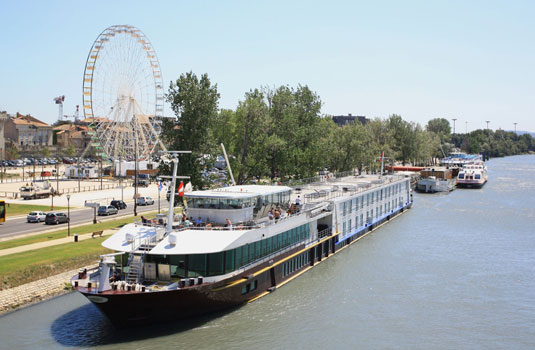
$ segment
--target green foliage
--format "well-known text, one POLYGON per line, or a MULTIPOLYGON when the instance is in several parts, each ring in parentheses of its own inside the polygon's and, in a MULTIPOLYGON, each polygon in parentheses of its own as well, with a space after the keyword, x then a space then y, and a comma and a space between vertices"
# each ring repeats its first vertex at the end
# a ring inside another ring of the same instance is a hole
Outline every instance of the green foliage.
POLYGON ((464 151, 468 153, 478 153, 487 152, 492 157, 501 157, 510 155, 521 154, 535 151, 535 139, 528 134, 524 134, 519 136, 512 132, 501 130, 494 131, 478 129, 468 134, 457 134, 452 137, 452 142, 464 151))
POLYGON ((6 153, 9 160, 11 160, 18 159, 20 156, 20 151, 15 147, 10 147, 12 148, 8 148, 6 153))
POLYGON ((430 120, 429 120, 426 126, 426 131, 441 135, 445 137, 449 137, 451 130, 450 124, 448 120, 444 118, 435 118, 430 120))
MULTIPOLYGON (((175 83, 171 82, 166 98, 175 114, 176 118, 174 121, 164 120, 162 137, 171 150, 192 150, 192 155, 184 155, 180 157, 178 172, 181 175, 191 176, 191 183, 198 188, 202 188, 204 184, 201 176, 202 166, 204 159, 204 155, 214 153, 214 128, 217 117, 218 102, 220 96, 217 90, 217 85, 212 85, 207 74, 203 74, 199 79, 192 71, 180 76, 175 83)), ((164 169, 169 173, 170 169, 164 169)))
POLYGON ((423 128, 418 124, 406 121, 399 115, 394 114, 386 119, 373 119, 363 126, 358 122, 340 127, 333 122, 331 118, 322 116, 320 97, 306 86, 251 89, 234 110, 226 109, 216 113, 219 96, 216 86, 212 86, 207 76, 203 75, 199 80, 192 72, 180 76, 176 83, 171 83, 167 98, 178 118, 174 122, 164 121, 163 138, 172 150, 191 149, 194 153, 193 157, 181 157, 179 174, 192 176, 195 187, 205 186, 200 177, 202 166, 199 160, 204 158, 204 167, 210 167, 209 162, 222 153, 218 144, 225 143, 234 176, 238 184, 268 177, 277 181, 305 178, 317 175, 318 170, 328 167, 330 171, 377 170, 380 165, 376 160, 383 151, 390 162, 397 161, 426 165, 458 146, 470 153, 490 152, 491 156, 525 153, 534 150, 534 140, 528 135, 517 136, 506 132, 473 131, 470 135, 452 134, 449 122, 446 118, 434 118, 423 128))
POLYGON ((45 147, 40 150, 39 153, 42 156, 46 158, 48 158, 51 154, 51 152, 49 148, 45 146, 45 147))
POLYGON ((73 144, 69 144, 66 149, 65 149, 63 153, 68 157, 75 157, 76 155, 76 149, 73 144))

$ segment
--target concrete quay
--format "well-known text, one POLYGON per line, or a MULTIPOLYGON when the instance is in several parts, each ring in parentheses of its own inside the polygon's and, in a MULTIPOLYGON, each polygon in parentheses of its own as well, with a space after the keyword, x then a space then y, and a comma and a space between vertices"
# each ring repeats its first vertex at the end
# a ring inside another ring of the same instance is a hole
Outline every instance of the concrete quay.
MULTIPOLYGON (((65 282, 69 282, 72 277, 79 271, 79 267, 75 269, 29 283, 16 287, 0 291, 0 314, 15 310, 25 305, 44 300, 57 295, 64 293, 68 291, 65 287, 65 282)), ((65 237, 65 238, 6 249, 0 250, 0 256, 52 246, 69 242, 73 242, 73 237, 65 237)), ((79 240, 92 239, 91 234, 79 235, 79 240)), ((113 234, 116 230, 104 230, 103 235, 104 236, 113 234)), ((95 265, 85 267, 89 270, 95 265)))
MULTIPOLYGON (((72 270, 16 287, 0 291, 0 314, 15 310, 23 306, 40 301, 65 293, 70 290, 66 288, 65 283, 70 283, 70 279, 79 272, 79 268, 72 270)), ((94 265, 85 267, 89 269, 94 267, 94 265)))

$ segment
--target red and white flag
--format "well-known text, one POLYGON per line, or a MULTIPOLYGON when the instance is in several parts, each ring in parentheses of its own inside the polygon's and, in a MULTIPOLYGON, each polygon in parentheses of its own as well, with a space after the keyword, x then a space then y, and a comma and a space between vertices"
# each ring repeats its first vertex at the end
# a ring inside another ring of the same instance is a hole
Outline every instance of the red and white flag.
POLYGON ((182 181, 181 180, 178 190, 179 197, 183 197, 184 195, 184 185, 182 181))

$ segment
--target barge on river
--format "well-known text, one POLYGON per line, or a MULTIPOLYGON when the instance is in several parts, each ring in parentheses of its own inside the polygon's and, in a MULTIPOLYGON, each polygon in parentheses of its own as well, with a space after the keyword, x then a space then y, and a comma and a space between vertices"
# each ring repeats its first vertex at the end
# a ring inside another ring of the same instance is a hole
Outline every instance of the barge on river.
MULTIPOLYGON (((197 226, 184 227, 176 218, 126 225, 101 244, 117 252, 102 256, 98 269, 78 274, 71 279, 74 288, 88 298, 118 327, 180 319, 213 312, 253 301, 275 290, 409 208, 413 205, 409 177, 389 175, 385 176, 367 176, 323 177, 317 181, 296 187, 252 185, 234 186, 212 190, 188 192, 185 196, 188 215, 204 223, 197 226), (270 212, 279 211, 280 215, 271 216, 270 212)), ((169 205, 172 209, 174 194, 169 205)))

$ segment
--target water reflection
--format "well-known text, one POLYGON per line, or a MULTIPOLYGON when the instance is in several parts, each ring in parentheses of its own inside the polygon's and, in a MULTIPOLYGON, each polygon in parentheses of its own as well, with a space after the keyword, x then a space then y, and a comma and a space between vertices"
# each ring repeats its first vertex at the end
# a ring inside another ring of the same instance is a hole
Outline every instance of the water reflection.
POLYGON ((235 308, 205 316, 190 319, 147 326, 121 329, 116 327, 92 304, 86 304, 58 317, 51 325, 51 332, 53 337, 56 342, 62 345, 72 347, 82 347, 122 343, 142 340, 170 335, 190 330, 194 328, 199 327, 216 318, 221 317, 237 309, 235 308))

